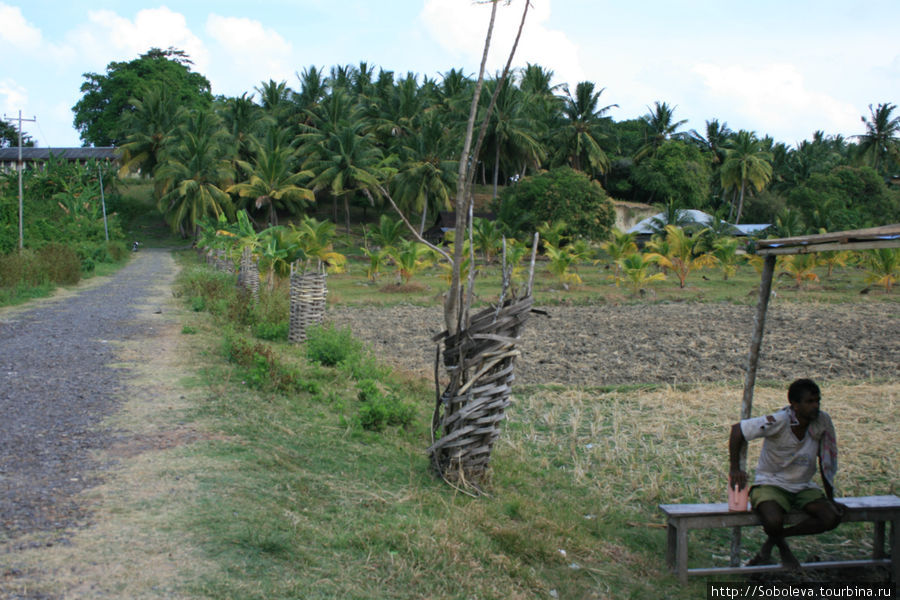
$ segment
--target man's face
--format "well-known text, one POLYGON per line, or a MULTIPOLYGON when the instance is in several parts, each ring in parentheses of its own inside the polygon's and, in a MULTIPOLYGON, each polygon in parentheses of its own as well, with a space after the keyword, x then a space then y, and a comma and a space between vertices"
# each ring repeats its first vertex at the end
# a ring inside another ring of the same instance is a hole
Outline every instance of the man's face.
POLYGON ((798 418, 810 421, 815 420, 818 416, 820 408, 820 394, 810 391, 805 391, 798 402, 792 402, 791 404, 798 418))

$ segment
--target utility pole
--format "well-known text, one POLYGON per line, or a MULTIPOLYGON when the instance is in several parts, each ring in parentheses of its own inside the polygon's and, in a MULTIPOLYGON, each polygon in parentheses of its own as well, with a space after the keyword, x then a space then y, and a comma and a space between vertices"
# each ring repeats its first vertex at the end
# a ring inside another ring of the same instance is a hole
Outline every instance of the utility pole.
MULTIPOLYGON (((23 227, 23 170, 22 147, 22 125, 23 121, 28 122, 36 122, 36 117, 29 119, 23 119, 21 109, 18 112, 18 159, 17 163, 18 177, 18 191, 19 227, 19 251, 23 249, 24 242, 23 227)), ((4 114, 3 119, 12 122, 17 119, 8 117, 4 114)))

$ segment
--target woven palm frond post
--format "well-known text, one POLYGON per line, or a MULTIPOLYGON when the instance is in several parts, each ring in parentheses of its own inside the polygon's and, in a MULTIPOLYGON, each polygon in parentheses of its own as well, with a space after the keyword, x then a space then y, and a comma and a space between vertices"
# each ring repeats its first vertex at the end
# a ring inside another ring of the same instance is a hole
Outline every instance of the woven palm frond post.
POLYGON ((515 362, 520 353, 516 346, 532 308, 533 253, 531 273, 527 289, 520 298, 513 292, 508 298, 509 272, 504 264, 504 285, 499 304, 485 309, 470 318, 468 325, 451 337, 442 332, 435 340, 444 339, 444 364, 451 379, 437 399, 432 422, 432 435, 437 439, 429 449, 433 469, 448 482, 481 492, 483 484, 487 482, 489 463, 493 446, 498 437, 505 410, 509 405, 515 362))
POLYGON ((316 271, 304 272, 296 271, 292 264, 290 279, 290 311, 288 340, 293 343, 300 343, 306 340, 307 329, 311 326, 320 324, 324 318, 327 291, 326 274, 321 265, 316 271))
POLYGON ((259 286, 260 280, 258 264, 253 258, 251 248, 243 248, 240 264, 240 268, 238 276, 238 286, 250 292, 254 300, 258 301, 259 297, 259 286))

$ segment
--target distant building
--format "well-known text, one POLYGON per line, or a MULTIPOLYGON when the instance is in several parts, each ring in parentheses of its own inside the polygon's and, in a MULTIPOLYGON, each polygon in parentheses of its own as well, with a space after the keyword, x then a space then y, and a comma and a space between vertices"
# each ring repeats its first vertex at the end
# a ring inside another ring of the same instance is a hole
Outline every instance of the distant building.
MULTIPOLYGON (((647 241, 656 233, 664 227, 665 213, 660 212, 644 219, 628 229, 627 233, 635 234, 636 241, 642 243, 647 241)), ((679 212, 687 226, 707 227, 715 222, 715 217, 705 212, 693 209, 686 209, 679 212)), ((767 224, 746 224, 736 225, 728 224, 730 236, 743 237, 755 236, 763 233, 771 225, 767 224)))
MULTIPOLYGON (((85 163, 92 159, 113 163, 118 162, 120 155, 119 149, 114 147, 92 147, 58 148, 23 147, 21 150, 24 169, 35 168, 40 168, 51 156, 71 162, 85 163)), ((16 169, 19 147, 0 148, 0 172, 16 169)))

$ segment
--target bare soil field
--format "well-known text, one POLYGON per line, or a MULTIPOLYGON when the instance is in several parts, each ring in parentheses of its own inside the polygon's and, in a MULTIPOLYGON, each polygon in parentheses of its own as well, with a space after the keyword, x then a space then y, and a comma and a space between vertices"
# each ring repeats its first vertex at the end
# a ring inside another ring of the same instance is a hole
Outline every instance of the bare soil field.
MULTIPOLYGON (((742 381, 746 366, 756 307, 725 304, 667 303, 654 304, 541 307, 548 315, 532 314, 521 341, 522 356, 516 370, 518 383, 590 386, 657 383, 684 383, 742 381)), ((832 381, 896 380, 900 374, 900 305, 891 303, 817 304, 774 304, 769 306, 758 374, 760 380, 786 381, 800 376, 832 381)), ((402 370, 432 376, 436 345, 429 340, 442 329, 442 308, 403 305, 387 308, 330 308, 326 318, 340 327, 349 326, 356 336, 368 342, 380 358, 402 370)))

